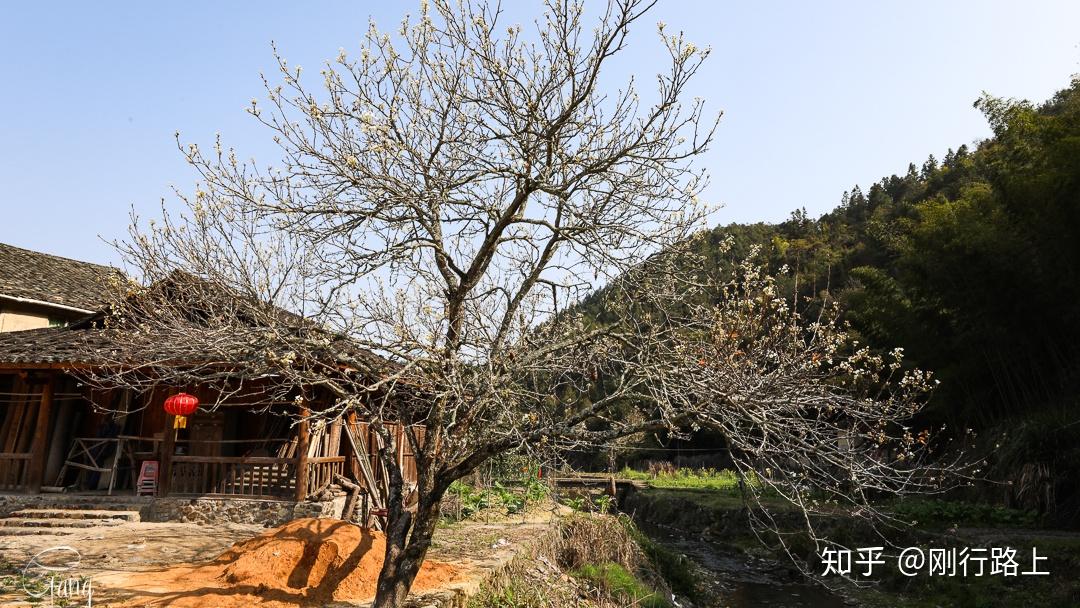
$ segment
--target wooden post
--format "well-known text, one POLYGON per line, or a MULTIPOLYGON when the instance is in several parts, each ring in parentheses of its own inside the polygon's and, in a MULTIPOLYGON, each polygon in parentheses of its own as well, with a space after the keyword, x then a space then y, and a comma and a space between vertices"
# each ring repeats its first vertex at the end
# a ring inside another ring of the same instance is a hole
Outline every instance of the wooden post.
POLYGON ((31 447, 32 457, 28 464, 26 489, 31 493, 39 493, 42 486, 49 433, 54 386, 54 375, 50 374, 42 390, 42 394, 31 447))
MULTIPOLYGON (((363 479, 361 471, 361 466, 358 460, 356 448, 346 451, 345 475, 355 481, 359 481, 363 479)), ((345 422, 346 428, 344 433, 346 437, 350 437, 358 430, 356 412, 351 409, 346 415, 345 422)))
POLYGON ((158 492, 158 496, 167 496, 171 488, 171 477, 177 430, 173 428, 175 421, 175 416, 167 414, 165 420, 165 426, 162 443, 159 467, 158 492))
MULTIPOLYGON (((178 430, 174 428, 176 416, 166 413, 159 465, 158 496, 167 496, 171 489, 171 483, 173 460, 175 449, 175 442, 178 430)), ((166 393, 166 398, 178 393, 179 389, 171 387, 166 393)), ((153 398, 150 403, 153 404, 153 398)))
MULTIPOLYGON (((174 428, 176 416, 166 413, 159 467, 158 496, 166 496, 170 493, 175 444, 179 430, 174 428)), ((180 389, 175 386, 166 390, 166 398, 179 394, 180 389)))
POLYGON ((297 428, 296 484, 295 491, 295 498, 297 502, 303 501, 306 497, 307 493, 308 479, 308 457, 310 433, 310 425, 308 419, 310 413, 307 407, 302 406, 298 409, 301 420, 297 428))

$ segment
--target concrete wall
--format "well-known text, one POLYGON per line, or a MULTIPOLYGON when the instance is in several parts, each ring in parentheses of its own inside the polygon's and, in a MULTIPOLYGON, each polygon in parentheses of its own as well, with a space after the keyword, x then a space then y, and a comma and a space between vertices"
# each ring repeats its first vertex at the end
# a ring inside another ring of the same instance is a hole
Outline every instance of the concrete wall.
POLYGON ((41 328, 49 326, 49 317, 43 316, 18 312, 10 312, 0 308, 0 332, 5 332, 18 331, 41 328))
POLYGON ((58 322, 71 322, 86 315, 82 313, 48 306, 19 302, 0 298, 0 332, 20 331, 48 327, 51 321, 58 322))

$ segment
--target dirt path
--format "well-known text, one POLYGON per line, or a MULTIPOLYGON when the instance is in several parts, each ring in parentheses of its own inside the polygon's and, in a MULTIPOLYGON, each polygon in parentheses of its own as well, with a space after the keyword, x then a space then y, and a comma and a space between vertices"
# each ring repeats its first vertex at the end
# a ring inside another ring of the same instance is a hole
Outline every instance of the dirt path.
MULTIPOLYGON (((255 525, 205 525, 170 523, 128 523, 122 525, 82 530, 70 535, 44 535, 0 537, 0 556, 6 581, 0 588, 0 608, 49 605, 29 602, 17 573, 36 555, 47 549, 64 546, 76 549, 80 560, 74 573, 93 582, 93 606, 116 606, 122 598, 130 598, 133 590, 123 583, 136 580, 149 591, 154 585, 146 581, 159 582, 178 571, 165 569, 185 564, 206 564, 236 543, 263 533, 265 528, 255 525)), ((433 592, 434 596, 474 592, 492 572, 510 561, 522 546, 548 529, 553 513, 539 512, 525 517, 505 518, 484 522, 464 522, 442 527, 436 533, 429 559, 454 565, 469 574, 446 588, 433 592)), ((301 604, 279 595, 274 606, 297 606, 301 604)), ((166 595, 149 605, 172 606, 171 596, 166 595)), ((81 597, 75 597, 66 605, 75 606, 87 605, 81 597)), ((333 605, 363 605, 363 602, 345 602, 333 605)))
POLYGON ((59 535, 48 534, 0 537, 0 559, 12 566, 24 565, 35 555, 45 549, 60 546, 69 546, 77 549, 82 558, 80 570, 90 574, 111 571, 139 571, 176 563, 198 561, 214 557, 239 540, 253 536, 265 530, 262 526, 241 524, 205 525, 173 523, 126 523, 116 526, 81 529, 71 534, 59 535))

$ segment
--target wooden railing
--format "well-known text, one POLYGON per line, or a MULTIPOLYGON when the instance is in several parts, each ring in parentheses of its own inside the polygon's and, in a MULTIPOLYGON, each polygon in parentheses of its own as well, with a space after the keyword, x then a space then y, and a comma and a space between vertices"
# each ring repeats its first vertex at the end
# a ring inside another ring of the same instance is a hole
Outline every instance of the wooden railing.
POLYGON ((295 460, 270 457, 232 457, 175 455, 172 461, 170 494, 211 496, 262 498, 289 498, 295 494, 295 460))
POLYGON ((119 452, 123 445, 121 440, 117 438, 91 438, 75 437, 72 441, 69 451, 53 485, 62 487, 67 479, 69 471, 73 470, 82 473, 110 474, 110 481, 108 491, 110 496, 115 485, 117 469, 120 463, 119 452), (112 463, 107 462, 112 456, 112 463))
POLYGON ((319 457, 307 459, 308 474, 307 479, 307 489, 305 493, 305 498, 316 495, 333 483, 335 475, 341 475, 344 470, 345 457, 319 457))
POLYGON ((24 491, 26 488, 26 474, 29 467, 29 462, 32 457, 32 453, 0 453, 0 491, 24 491))
MULTIPOLYGON (((291 498, 296 496, 296 460, 271 457, 222 457, 177 455, 173 457, 170 487, 170 495, 191 495, 225 497, 270 498, 291 498)), ((316 495, 332 483, 335 475, 341 475, 344 469, 345 457, 322 457, 307 459, 307 486, 303 494, 305 498, 316 495)))

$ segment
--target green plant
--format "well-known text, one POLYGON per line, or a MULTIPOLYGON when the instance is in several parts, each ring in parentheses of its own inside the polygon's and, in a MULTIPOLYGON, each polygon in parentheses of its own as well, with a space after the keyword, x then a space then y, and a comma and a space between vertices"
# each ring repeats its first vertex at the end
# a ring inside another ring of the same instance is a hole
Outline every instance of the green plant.
POLYGON ((603 494, 593 499, 593 503, 595 506, 598 513, 611 513, 614 502, 614 498, 608 494, 603 494))
POLYGON ((675 552, 657 543, 643 533, 627 515, 621 515, 617 518, 626 531, 647 557, 663 578, 675 593, 689 598, 693 600, 699 599, 700 592, 695 574, 695 564, 686 556, 675 552))
POLYGON ((958 525, 963 526, 992 527, 1002 526, 1017 527, 1028 527, 1035 524, 1037 517, 1033 512, 1006 508, 986 503, 974 503, 936 499, 909 499, 896 503, 892 512, 902 520, 929 527, 958 525))
POLYGON ((587 503, 587 496, 579 496, 577 497, 566 497, 562 502, 567 506, 576 511, 584 512, 588 510, 587 503))
POLYGON ((478 511, 488 507, 490 504, 490 496, 488 492, 482 489, 479 489, 461 480, 456 480, 450 486, 447 492, 458 500, 460 515, 463 518, 468 517, 478 511))
MULTIPOLYGON (((633 480, 648 481, 651 486, 659 488, 699 489, 723 490, 735 493, 739 491, 739 476, 737 472, 727 469, 718 470, 713 468, 692 469, 683 467, 676 469, 660 469, 653 473, 649 473, 626 468, 619 472, 620 477, 633 480)), ((755 486, 759 483, 755 475, 751 473, 743 479, 745 483, 755 486)))
POLYGON ((523 510, 526 505, 526 501, 525 496, 505 487, 499 482, 495 482, 493 489, 496 496, 499 501, 509 514, 517 513, 523 510))
POLYGON ((671 602, 646 586, 636 576, 621 565, 613 562, 607 562, 599 564, 585 564, 573 571, 574 575, 591 583, 606 595, 623 602, 647 608, 671 608, 671 602))
POLYGON ((530 475, 524 480, 524 495, 527 502, 534 503, 541 502, 549 496, 550 492, 550 488, 548 484, 536 476, 530 475))

